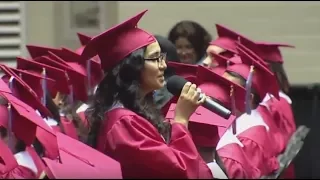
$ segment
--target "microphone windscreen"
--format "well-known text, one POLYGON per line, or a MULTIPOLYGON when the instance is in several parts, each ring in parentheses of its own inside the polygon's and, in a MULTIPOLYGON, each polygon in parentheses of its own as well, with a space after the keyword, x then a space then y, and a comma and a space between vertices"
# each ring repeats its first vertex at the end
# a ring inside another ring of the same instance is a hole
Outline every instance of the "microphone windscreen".
POLYGON ((187 82, 188 81, 180 76, 174 75, 169 78, 168 77, 167 83, 167 87, 168 91, 174 95, 180 95, 181 91, 182 91, 183 87, 187 82))

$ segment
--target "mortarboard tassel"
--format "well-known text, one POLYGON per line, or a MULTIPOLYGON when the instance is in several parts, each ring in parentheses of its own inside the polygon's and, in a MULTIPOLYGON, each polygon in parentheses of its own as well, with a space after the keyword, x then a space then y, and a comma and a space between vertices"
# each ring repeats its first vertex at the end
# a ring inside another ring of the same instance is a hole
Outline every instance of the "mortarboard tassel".
MULTIPOLYGON (((8 145, 10 149, 14 152, 13 150, 15 149, 14 147, 12 134, 13 122, 12 123, 13 119, 13 115, 12 112, 11 103, 8 103, 7 110, 8 108, 8 119, 9 117, 8 122, 8 145)), ((13 89, 13 84, 14 78, 12 75, 9 80, 9 87, 12 91, 13 89)))
POLYGON ((46 76, 46 70, 47 69, 43 68, 42 73, 43 80, 42 78, 41 82, 43 94, 42 98, 41 101, 42 99, 42 103, 45 107, 46 105, 46 101, 47 91, 46 78, 45 80, 46 76))
POLYGON ((253 77, 254 70, 254 66, 252 66, 254 65, 250 66, 250 72, 248 78, 246 82, 246 89, 245 104, 246 113, 250 115, 251 113, 251 89, 253 77))
POLYGON ((67 80, 68 84, 69 82, 69 91, 70 89, 69 98, 69 103, 72 104, 73 102, 73 98, 74 96, 73 91, 73 87, 71 81, 70 83, 70 79, 66 71, 65 73, 67 80))
MULTIPOLYGON (((231 102, 231 106, 232 110, 231 108, 233 114, 236 115, 236 110, 235 97, 234 88, 235 87, 231 86, 230 93, 231 102)), ((235 120, 232 124, 232 130, 234 135, 236 135, 236 122, 235 120)))
POLYGON ((11 103, 8 103, 7 110, 8 108, 8 119, 9 117, 8 124, 8 146, 14 153, 14 149, 16 148, 14 148, 13 139, 12 131, 13 125, 12 126, 13 122, 12 123, 13 119, 13 115, 12 112, 11 103))
POLYGON ((91 60, 88 60, 87 63, 87 83, 88 81, 87 87, 88 89, 87 90, 88 96, 91 96, 92 95, 91 84, 91 60))
POLYGON ((227 62, 226 66, 229 67, 230 65, 230 61, 228 59, 227 62))

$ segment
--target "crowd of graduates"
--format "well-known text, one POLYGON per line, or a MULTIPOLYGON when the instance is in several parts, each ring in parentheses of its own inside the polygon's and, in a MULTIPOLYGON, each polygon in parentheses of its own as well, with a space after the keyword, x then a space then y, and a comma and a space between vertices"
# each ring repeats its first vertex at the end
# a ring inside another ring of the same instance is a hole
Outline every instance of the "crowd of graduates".
POLYGON ((81 46, 75 50, 64 47, 55 48, 36 45, 27 45, 29 57, 17 57, 15 68, 0 64, 2 75, 0 82, 0 179, 21 179, 96 178, 186 178, 227 179, 239 178, 250 179, 271 177, 294 178, 294 167, 290 163, 303 145, 303 138, 307 135, 306 129, 296 127, 291 105, 291 100, 288 95, 289 85, 283 66, 284 61, 279 48, 295 46, 280 43, 255 41, 220 24, 216 24, 217 37, 209 43, 206 49, 207 56, 201 62, 183 61, 183 48, 175 47, 175 43, 138 27, 138 22, 148 11, 144 11, 93 37, 77 33, 81 46), (178 96, 171 94, 167 89, 167 80, 175 74, 187 80, 178 96), (226 118, 202 106, 206 99, 210 99, 230 110, 232 114, 226 118))

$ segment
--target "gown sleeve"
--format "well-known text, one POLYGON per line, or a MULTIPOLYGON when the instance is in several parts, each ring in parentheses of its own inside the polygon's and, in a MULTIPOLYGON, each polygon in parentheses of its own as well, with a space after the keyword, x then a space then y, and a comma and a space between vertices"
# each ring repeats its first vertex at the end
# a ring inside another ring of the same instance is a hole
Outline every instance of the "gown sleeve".
POLYGON ((76 140, 78 140, 78 135, 77 130, 72 120, 68 120, 67 117, 63 116, 60 116, 60 121, 63 128, 65 134, 70 137, 76 140))
POLYGON ((232 129, 228 129, 224 135, 221 138, 217 146, 217 153, 219 156, 226 170, 227 175, 231 179, 254 179, 258 178, 262 175, 261 174, 260 170, 253 166, 252 162, 251 164, 251 159, 248 159, 248 157, 243 150, 243 145, 238 139, 232 132, 232 129))
POLYGON ((269 174, 274 172, 279 168, 279 164, 276 157, 275 157, 273 153, 275 151, 271 151, 266 147, 272 147, 268 138, 267 132, 265 128, 262 126, 255 126, 257 127, 252 127, 237 136, 241 143, 244 145, 243 150, 250 160, 252 164, 260 170, 262 175, 269 175, 269 174))
POLYGON ((177 123, 172 124, 172 133, 170 142, 167 144, 158 132, 148 121, 141 117, 137 116, 126 116, 118 120, 107 133, 107 140, 111 153, 115 159, 121 162, 124 178, 136 177, 163 178, 213 178, 211 172, 206 164, 200 156, 185 126, 177 123))
POLYGON ((26 167, 22 166, 18 165, 20 166, 18 166, 9 172, 5 174, 1 175, 0 173, 0 179, 35 179, 36 177, 35 173, 33 171, 26 167))
POLYGON ((230 144, 218 150, 218 153, 226 169, 229 179, 256 179, 262 176, 260 170, 252 166, 251 165, 249 161, 243 153, 241 147, 237 144, 230 144))
POLYGON ((287 141, 290 139, 291 135, 295 132, 296 128, 294 117, 291 106, 290 105, 285 99, 281 98, 280 101, 270 100, 267 102, 269 106, 269 110, 275 122, 279 128, 283 133, 287 141))
POLYGON ((269 127, 269 131, 268 135, 270 136, 270 140, 275 143, 273 143, 274 155, 276 155, 276 156, 284 152, 285 149, 287 144, 286 138, 282 131, 277 126, 274 120, 274 119, 268 109, 268 107, 261 105, 258 106, 257 110, 268 126, 269 127))

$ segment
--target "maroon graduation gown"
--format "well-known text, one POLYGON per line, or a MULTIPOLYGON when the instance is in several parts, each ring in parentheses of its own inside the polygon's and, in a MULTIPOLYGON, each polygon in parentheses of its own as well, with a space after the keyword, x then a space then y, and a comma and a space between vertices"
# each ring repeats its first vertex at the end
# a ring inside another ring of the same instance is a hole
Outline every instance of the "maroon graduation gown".
POLYGON ((170 142, 167 144, 154 126, 144 118, 127 109, 121 108, 115 108, 106 113, 105 117, 108 117, 103 126, 100 132, 97 149, 105 153, 121 163, 124 178, 213 178, 212 174, 205 162, 201 158, 197 150, 187 129, 184 125, 177 123, 172 124, 172 132, 170 142))

